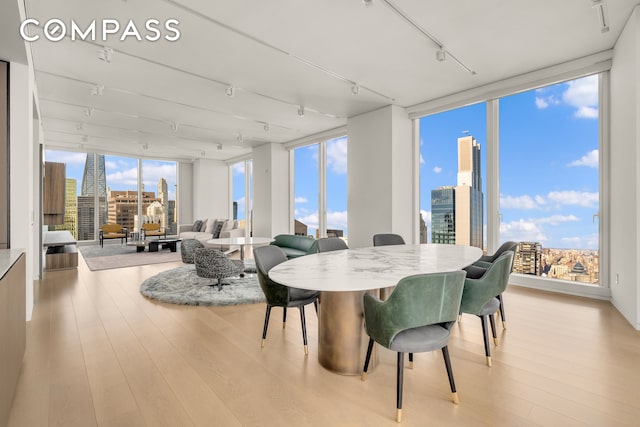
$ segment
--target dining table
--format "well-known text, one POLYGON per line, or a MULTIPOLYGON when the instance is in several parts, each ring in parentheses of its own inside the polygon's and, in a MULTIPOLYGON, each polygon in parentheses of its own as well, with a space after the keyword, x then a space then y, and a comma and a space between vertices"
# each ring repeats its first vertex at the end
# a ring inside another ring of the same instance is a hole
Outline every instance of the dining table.
MULTIPOLYGON (((478 260, 484 254, 480 248, 463 245, 441 244, 407 244, 348 249, 312 254, 292 259, 273 267, 268 274, 272 280, 290 287, 319 291, 318 322, 318 361, 326 369, 340 374, 353 375, 361 374, 368 337, 364 330, 363 295, 367 292, 378 296, 396 285, 399 280, 407 276, 460 270, 478 260)), ((377 362, 377 355, 374 351, 369 367, 374 367, 377 362)))

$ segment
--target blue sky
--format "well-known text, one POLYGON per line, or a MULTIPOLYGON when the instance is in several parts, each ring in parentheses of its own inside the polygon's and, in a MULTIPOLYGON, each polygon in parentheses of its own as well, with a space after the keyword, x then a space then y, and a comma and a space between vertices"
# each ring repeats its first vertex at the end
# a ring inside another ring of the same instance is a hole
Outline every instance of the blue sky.
MULTIPOLYGON (((598 104, 597 75, 570 82, 558 84, 500 99, 500 210, 502 217, 500 228, 500 240, 537 241, 550 248, 598 249, 598 230, 592 215, 598 211, 598 104)), ((486 105, 482 103, 427 117, 421 119, 421 210, 430 230, 430 190, 439 186, 456 184, 457 164, 457 139, 467 130, 482 146, 483 187, 486 174, 486 105)))

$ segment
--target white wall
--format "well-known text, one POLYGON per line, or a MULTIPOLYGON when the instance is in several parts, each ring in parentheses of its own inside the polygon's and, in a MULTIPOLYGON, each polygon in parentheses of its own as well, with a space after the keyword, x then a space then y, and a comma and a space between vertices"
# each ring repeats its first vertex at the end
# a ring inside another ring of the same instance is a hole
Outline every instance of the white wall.
POLYGON ((615 46, 611 74, 611 135, 610 160, 611 164, 610 189, 611 211, 610 229, 610 276, 608 280, 611 285, 611 301, 635 328, 640 330, 640 297, 639 293, 640 283, 639 265, 640 255, 640 231, 638 227, 640 220, 640 177, 639 173, 640 157, 640 74, 640 7, 636 7, 633 13, 615 46))
POLYGON ((10 196, 11 200, 10 213, 10 244, 12 248, 21 248, 26 250, 26 309, 27 321, 31 318, 33 307, 33 264, 34 256, 39 256, 41 250, 34 246, 34 227, 36 223, 33 202, 34 197, 33 146, 33 85, 29 67, 25 65, 11 62, 10 67, 10 196))
POLYGON ((215 160, 199 159, 194 161, 193 166, 193 212, 194 220, 198 219, 217 218, 228 218, 230 209, 229 204, 230 197, 229 190, 229 170, 227 165, 223 162, 215 160))
POLYGON ((289 154, 282 144, 269 143, 253 149, 252 159, 253 163, 253 235, 261 237, 272 237, 278 234, 290 233, 289 210, 290 199, 289 190, 289 154))
POLYGON ((193 194, 194 190, 193 183, 193 166, 191 163, 183 162, 178 162, 178 171, 177 184, 178 188, 177 192, 176 209, 178 209, 178 224, 184 224, 193 223, 195 220, 193 212, 193 194))
POLYGON ((391 232, 400 234, 408 241, 412 241, 412 219, 413 196, 411 122, 403 108, 395 106, 388 106, 377 110, 348 119, 347 132, 349 140, 348 147, 348 216, 349 246, 353 248, 371 246, 373 234, 391 232))

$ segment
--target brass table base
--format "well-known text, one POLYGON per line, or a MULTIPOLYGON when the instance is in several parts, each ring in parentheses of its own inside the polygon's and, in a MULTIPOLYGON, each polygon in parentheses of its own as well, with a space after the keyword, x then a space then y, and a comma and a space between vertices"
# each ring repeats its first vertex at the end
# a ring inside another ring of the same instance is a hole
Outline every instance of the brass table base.
MULTIPOLYGON (((331 371, 346 375, 360 375, 363 369, 367 346, 369 338, 364 329, 363 300, 363 294, 368 293, 378 296, 379 290, 370 291, 336 292, 320 292, 320 297, 318 327, 318 359, 321 365, 331 371)), ((377 350, 374 346, 369 366, 369 371, 377 365, 377 350)))

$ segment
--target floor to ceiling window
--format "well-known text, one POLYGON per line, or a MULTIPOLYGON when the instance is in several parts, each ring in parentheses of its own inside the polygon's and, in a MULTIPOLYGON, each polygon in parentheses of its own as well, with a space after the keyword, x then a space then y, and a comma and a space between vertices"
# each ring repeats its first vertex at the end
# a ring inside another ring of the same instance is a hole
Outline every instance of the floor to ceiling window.
POLYGON ((296 148, 293 150, 294 159, 294 216, 295 220, 294 229, 294 233, 298 235, 306 235, 314 237, 319 236, 319 210, 318 206, 319 198, 319 144, 315 144, 296 148))
POLYGON ((155 190, 155 201, 146 207, 142 212, 144 222, 153 222, 160 223, 161 227, 166 230, 168 235, 173 235, 177 234, 177 211, 176 207, 177 177, 177 162, 150 160, 143 159, 142 162, 142 181, 143 187, 146 191, 155 190))
POLYGON ((52 150, 45 150, 45 161, 64 163, 66 176, 65 209, 64 223, 48 227, 52 230, 69 230, 78 241, 96 240, 96 231, 102 225, 108 223, 118 223, 131 232, 138 232, 140 225, 139 211, 143 216, 142 222, 157 221, 168 226, 167 232, 171 233, 175 224, 175 199, 177 168, 177 162, 146 160, 93 153, 83 153, 52 150), (142 199, 139 198, 138 189, 139 176, 146 187, 141 189, 142 199), (166 193, 161 192, 166 188, 166 193))
POLYGON ((599 191, 598 76, 594 75, 505 97, 499 100, 500 130, 500 241, 512 240, 521 242, 513 272, 595 285, 599 283, 599 191))
POLYGON ((231 165, 232 177, 232 215, 233 219, 238 220, 239 228, 243 228, 247 236, 252 236, 252 197, 253 193, 252 176, 252 160, 244 160, 231 165))
POLYGON ((339 137, 309 145, 298 147, 292 150, 294 158, 293 176, 294 186, 294 233, 300 235, 308 235, 316 238, 325 237, 339 237, 347 240, 348 236, 347 223, 347 136, 339 137))
POLYGON ((486 243, 485 234, 485 209, 484 204, 486 116, 486 105, 481 103, 420 118, 420 242, 462 244, 484 248, 486 243))

